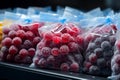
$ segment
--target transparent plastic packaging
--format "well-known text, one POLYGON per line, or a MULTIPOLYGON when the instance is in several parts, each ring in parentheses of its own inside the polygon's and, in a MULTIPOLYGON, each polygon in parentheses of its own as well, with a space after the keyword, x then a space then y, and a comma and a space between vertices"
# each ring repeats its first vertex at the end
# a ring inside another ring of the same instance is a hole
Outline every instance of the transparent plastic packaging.
POLYGON ((107 76, 111 75, 111 60, 114 53, 114 46, 116 39, 115 34, 117 29, 115 25, 111 23, 112 24, 108 23, 110 24, 105 24, 94 27, 88 30, 88 32, 87 32, 84 40, 86 44, 84 46, 86 50, 84 54, 83 53, 85 60, 83 66, 84 66, 83 71, 84 72, 92 75, 103 76, 107 76))
POLYGON ((15 23, 12 24, 8 27, 3 27, 3 31, 2 29, 3 33, 2 41, 1 43, 2 45, 0 53, 0 57, 1 61, 7 62, 18 63, 28 64, 32 63, 32 59, 35 54, 35 51, 37 43, 41 40, 41 37, 39 36, 38 29, 39 28, 45 24, 41 23, 33 23, 24 25, 15 23))
POLYGON ((80 70, 81 72, 83 59, 82 54, 82 42, 83 40, 81 38, 82 33, 82 29, 80 29, 75 25, 71 23, 61 24, 55 23, 57 24, 53 24, 50 26, 51 25, 45 26, 39 29, 40 33, 41 36, 42 34, 42 39, 38 44, 36 49, 36 53, 33 59, 33 62, 30 67, 44 68, 49 69, 59 70, 66 71, 79 72, 80 70), (78 44, 81 43, 81 45, 78 44))

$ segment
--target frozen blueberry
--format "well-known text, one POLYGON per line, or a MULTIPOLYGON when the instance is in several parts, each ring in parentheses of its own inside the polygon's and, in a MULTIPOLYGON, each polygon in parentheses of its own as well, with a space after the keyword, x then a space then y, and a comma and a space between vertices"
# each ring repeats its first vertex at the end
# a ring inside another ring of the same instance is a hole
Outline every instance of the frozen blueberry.
POLYGON ((92 43, 89 43, 87 50, 88 51, 92 51, 96 48, 96 44, 91 42, 92 43))
POLYGON ((97 56, 99 58, 103 56, 103 52, 101 48, 96 48, 94 51, 94 52, 97 56))
POLYGON ((111 49, 111 45, 110 42, 106 41, 104 41, 101 43, 101 47, 103 51, 107 51, 111 49))
POLYGON ((99 38, 96 38, 94 42, 95 42, 96 45, 100 45, 102 41, 101 38, 102 37, 97 37, 99 38))
POLYGON ((98 75, 100 71, 100 70, 96 65, 95 67, 94 65, 89 68, 89 73, 92 74, 98 75))
POLYGON ((97 63, 98 67, 103 68, 106 66, 106 62, 104 58, 99 58, 97 61, 97 63))

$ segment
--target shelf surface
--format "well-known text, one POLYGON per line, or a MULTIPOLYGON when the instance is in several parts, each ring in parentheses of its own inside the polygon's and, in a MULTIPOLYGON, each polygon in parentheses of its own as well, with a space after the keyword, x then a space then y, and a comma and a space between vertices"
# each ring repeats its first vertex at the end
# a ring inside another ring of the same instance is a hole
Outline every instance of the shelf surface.
POLYGON ((40 75, 47 76, 49 76, 46 78, 51 77, 60 79, 64 79, 79 80, 107 80, 107 78, 105 78, 94 76, 83 74, 81 74, 69 72, 56 71, 52 70, 40 69, 31 68, 27 66, 29 65, 24 65, 20 64, 22 65, 16 64, 12 64, 8 63, 0 62, 0 67, 4 67, 4 69, 5 69, 9 68, 10 70, 10 68, 15 70, 28 72, 28 73, 40 75))

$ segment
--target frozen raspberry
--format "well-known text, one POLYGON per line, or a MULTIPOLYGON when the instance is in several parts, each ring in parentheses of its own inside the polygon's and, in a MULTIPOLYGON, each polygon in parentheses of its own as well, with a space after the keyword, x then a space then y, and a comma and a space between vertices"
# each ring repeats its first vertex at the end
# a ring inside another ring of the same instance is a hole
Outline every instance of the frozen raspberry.
POLYGON ((20 55, 18 54, 17 54, 14 59, 15 62, 20 63, 22 59, 20 55))
POLYGON ((68 45, 71 53, 72 52, 78 51, 79 47, 77 43, 73 42, 70 42, 68 45))
POLYGON ((43 58, 41 58, 38 62, 38 66, 42 68, 48 67, 47 66, 47 61, 43 58))
POLYGON ((41 50, 42 54, 44 57, 48 57, 49 56, 51 52, 51 48, 47 47, 43 47, 41 50))
POLYGON ((26 57, 22 59, 22 63, 28 64, 32 63, 32 58, 28 56, 26 56, 26 57))
POLYGON ((31 57, 33 57, 35 54, 35 49, 34 48, 30 48, 29 50, 28 48, 28 53, 30 54, 27 54, 31 57))
POLYGON ((85 61, 84 66, 88 71, 89 69, 92 65, 90 62, 86 62, 85 61))
POLYGON ((22 39, 18 37, 15 37, 14 39, 13 37, 12 44, 16 46, 20 46, 22 43, 22 39))
POLYGON ((69 71, 69 67, 70 68, 68 64, 66 63, 62 63, 60 67, 61 70, 64 71, 69 71))
POLYGON ((82 46, 84 42, 84 38, 80 35, 79 34, 76 38, 76 40, 78 43, 78 44, 82 46))
POLYGON ((41 38, 39 37, 35 37, 33 40, 33 44, 36 46, 41 40, 41 38))
POLYGON ((11 39, 12 38, 16 37, 16 31, 13 30, 9 32, 8 35, 11 39))
POLYGON ((19 52, 19 54, 21 58, 26 58, 24 57, 28 56, 28 51, 25 49, 21 49, 19 52))
POLYGON ((101 47, 103 51, 105 51, 110 50, 112 46, 111 46, 110 42, 106 41, 104 41, 101 43, 101 47))
POLYGON ((120 40, 117 40, 115 44, 115 45, 120 52, 120 40))
POLYGON ((58 48, 54 48, 51 50, 51 54, 54 56, 58 56, 59 54, 59 49, 58 48))
POLYGON ((30 30, 30 26, 22 26, 22 29, 26 32, 30 30))
POLYGON ((25 39, 26 35, 25 31, 23 30, 19 30, 16 32, 16 36, 22 38, 20 39, 25 39))
POLYGON ((115 60, 118 65, 120 66, 120 55, 117 55, 116 58, 116 60, 115 60))
POLYGON ((66 45, 62 45, 60 48, 60 53, 63 55, 65 55, 69 53, 69 51, 70 51, 68 46, 66 45))
POLYGON ((53 36, 53 33, 51 32, 46 32, 46 34, 45 32, 43 36, 44 38, 45 39, 48 41, 52 40, 53 36))
POLYGON ((38 65, 39 59, 40 58, 36 57, 34 58, 33 59, 33 63, 36 65, 38 65))
POLYGON ((3 27, 3 32, 4 34, 8 34, 10 30, 10 28, 8 27, 3 27))
POLYGON ((6 37, 2 42, 2 46, 6 46, 9 47, 11 45, 12 41, 12 39, 8 37, 6 37))
POLYGON ((65 33, 61 35, 62 41, 60 42, 65 43, 71 42, 70 41, 71 35, 67 33, 65 33))
POLYGON ((80 29, 74 26, 69 29, 67 29, 67 32, 72 36, 76 36, 80 33, 80 29))
POLYGON ((75 62, 73 62, 70 66, 70 70, 74 72, 78 72, 80 67, 79 68, 79 64, 75 62))
POLYGON ((54 64, 55 60, 54 56, 50 55, 47 59, 47 63, 50 64, 54 64))
POLYGON ((26 49, 32 48, 33 46, 32 42, 29 40, 25 40, 23 44, 23 47, 26 49))
POLYGON ((89 61, 92 63, 96 63, 97 59, 97 58, 96 54, 92 53, 89 57, 89 61))
POLYGON ((27 31, 26 34, 26 38, 31 41, 33 40, 35 35, 30 31, 27 31))
POLYGON ((55 36, 54 35, 52 39, 55 44, 59 44, 61 41, 61 37, 55 36))
POLYGON ((13 61, 14 60, 14 56, 10 54, 8 54, 6 58, 7 61, 13 61))
POLYGON ((9 49, 9 54, 13 55, 17 54, 18 50, 15 46, 12 45, 9 49))

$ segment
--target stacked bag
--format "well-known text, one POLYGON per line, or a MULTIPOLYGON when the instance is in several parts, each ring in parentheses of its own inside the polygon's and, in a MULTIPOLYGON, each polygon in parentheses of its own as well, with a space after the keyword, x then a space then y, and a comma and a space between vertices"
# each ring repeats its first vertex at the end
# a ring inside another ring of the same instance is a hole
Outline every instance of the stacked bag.
POLYGON ((120 78, 120 57, 119 52, 120 54, 119 28, 119 18, 120 14, 119 13, 115 13, 111 9, 107 9, 103 11, 100 10, 100 8, 97 8, 88 12, 84 12, 73 8, 67 7, 66 8, 58 7, 56 12, 52 11, 50 7, 41 8, 35 7, 29 7, 28 9, 18 8, 17 8, 13 10, 7 9, 6 11, 1 9, 0 18, 1 23, 0 28, 0 38, 1 44, 0 49, 1 47, 0 56, 0 60, 4 62, 16 63, 19 64, 28 64, 32 68, 40 68, 58 70, 65 71, 78 72, 92 75, 99 76, 107 77, 110 79, 115 80, 119 80, 120 78))

